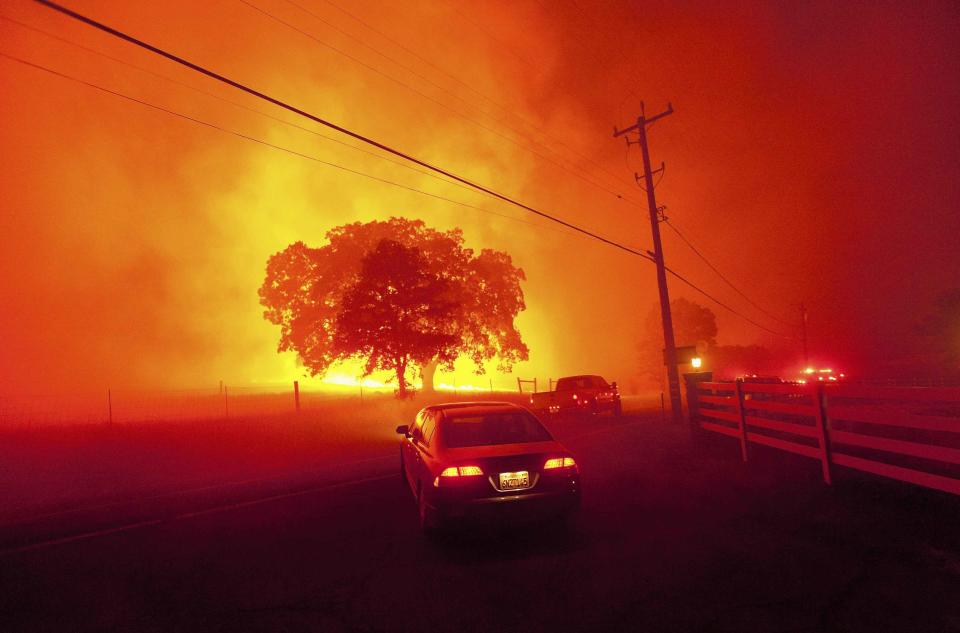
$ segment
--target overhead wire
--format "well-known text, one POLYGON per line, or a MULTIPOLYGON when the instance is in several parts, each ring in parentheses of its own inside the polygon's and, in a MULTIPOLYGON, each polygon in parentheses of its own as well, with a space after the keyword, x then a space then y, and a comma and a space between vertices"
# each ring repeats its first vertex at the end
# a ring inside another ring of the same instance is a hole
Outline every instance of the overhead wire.
MULTIPOLYGON (((642 257, 656 263, 656 259, 649 254, 610 239, 519 201, 371 138, 331 122, 218 73, 60 5, 49 0, 33 0, 36 2, 71 18, 149 51, 213 79, 370 145, 483 192, 519 208, 625 252, 642 257)), ((711 295, 669 267, 664 266, 666 271, 713 302, 757 327, 770 333, 787 338, 792 338, 760 324, 711 295)), ((306 158, 343 169, 344 167, 306 155, 302 155, 306 158)), ((270 145, 252 136, 247 139, 262 144, 270 145)), ((200 123, 213 127, 208 123, 193 119, 200 123)), ((355 170, 344 169, 358 174, 355 170)))
MULTIPOLYGON (((552 228, 565 235, 590 239, 586 235, 553 227, 547 227, 434 193, 348 167, 310 155, 233 130, 209 122, 79 78, 1 51, 1 56, 25 65, 106 93, 215 130, 333 168, 463 207, 469 208, 509 220, 541 228, 552 228)), ((742 317, 746 318, 693 283, 669 267, 665 267, 666 271, 715 303, 742 317)), ((625 250, 651 261, 655 261, 652 256, 632 247, 626 247, 625 250)), ((766 330, 763 326, 747 319, 756 326, 766 330)), ((777 334, 771 330, 766 331, 777 334)))
MULTIPOLYGON (((429 59, 421 55, 414 49, 408 46, 332 0, 322 0, 328 5, 333 7, 371 31, 455 83, 463 87, 508 115, 514 117, 528 127, 554 143, 565 148, 572 154, 580 158, 618 182, 629 186, 633 184, 627 179, 612 172, 594 159, 581 153, 562 140, 552 135, 543 127, 523 116, 514 109, 504 105, 498 100, 491 97, 457 76, 435 64, 429 59)), ((292 0, 285 1, 312 15, 316 15, 292 0)))
POLYGON ((532 62, 518 53, 510 43, 493 33, 485 26, 461 10, 456 4, 450 0, 446 0, 446 4, 450 7, 467 22, 475 28, 483 33, 500 47, 526 66, 535 73, 535 76, 540 74, 542 70, 537 68, 532 62))
POLYGON ((188 60, 49 0, 32 0, 36 3, 47 7, 80 22, 154 53, 215 80, 225 84, 355 139, 469 186, 503 201, 578 232, 583 233, 617 248, 630 252, 635 251, 619 243, 514 199, 496 191, 381 142, 332 122, 188 60))
MULTIPOLYGON (((519 118, 530 127, 526 121, 507 109, 491 101, 494 105, 506 115, 497 116, 494 112, 481 107, 475 102, 465 99, 460 95, 370 43, 370 42, 351 33, 295 0, 283 0, 288 4, 340 34, 348 38, 450 97, 510 130, 526 141, 545 150, 579 168, 581 167, 576 161, 507 122, 507 117, 519 118)), ((573 150, 568 146, 539 130, 541 134, 566 148, 579 159, 588 163, 621 184, 630 184, 625 179, 616 176, 591 159, 573 150)), ((623 199, 639 205, 640 203, 624 196, 623 199)), ((238 0, 249 6, 253 7, 248 0, 238 0)))
POLYGON ((241 3, 283 26, 300 34, 402 87, 488 132, 513 144, 550 163, 596 188, 618 199, 633 205, 641 204, 576 170, 571 169, 560 162, 526 145, 520 141, 433 97, 402 80, 370 64, 260 7, 247 0, 237 0, 241 3))
MULTIPOLYGON (((221 132, 339 170, 456 205, 476 210, 509 220, 540 228, 548 228, 569 236, 586 237, 581 234, 559 228, 528 221, 428 191, 317 157, 240 132, 207 121, 83 79, 19 57, 0 50, 0 56, 30 67, 111 95, 170 115, 221 132)), ((459 184, 443 180, 448 184, 459 184)))
POLYGON ((799 327, 795 324, 784 320, 771 313, 753 300, 731 281, 719 270, 710 261, 680 230, 671 220, 667 219, 664 221, 696 255, 721 279, 752 306, 768 317, 780 323, 793 328, 799 327))
POLYGON ((279 123, 289 127, 303 131, 320 138, 411 171, 457 187, 477 193, 474 189, 463 184, 411 165, 407 162, 374 152, 292 122, 210 92, 127 61, 89 47, 1 14, 0 19, 7 21, 50 38, 112 61, 173 84, 279 123))
MULTIPOLYGON (((758 328, 776 336, 787 339, 795 339, 796 337, 779 332, 769 328, 748 317, 706 291, 699 287, 682 275, 664 264, 665 271, 669 273, 677 279, 706 298, 735 315, 758 328)), ((652 261, 657 261, 652 257, 647 257, 652 261)))

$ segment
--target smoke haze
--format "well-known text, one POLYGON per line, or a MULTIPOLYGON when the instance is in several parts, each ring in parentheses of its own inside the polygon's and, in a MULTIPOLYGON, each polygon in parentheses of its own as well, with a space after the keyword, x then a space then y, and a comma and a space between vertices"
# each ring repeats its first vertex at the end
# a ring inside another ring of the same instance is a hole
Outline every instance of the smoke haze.
MULTIPOLYGON (((317 114, 633 247, 652 248, 644 195, 632 182, 640 157, 610 132, 633 123, 643 98, 649 115, 673 102, 676 112, 650 129, 653 160, 668 167, 656 193, 670 217, 719 269, 770 313, 796 324, 801 300, 809 307, 812 356, 866 373, 873 364, 918 353, 912 325, 940 292, 958 283, 960 14, 954 3, 856 5, 816 2, 784 8, 775 3, 650 5, 622 2, 349 3, 349 11, 478 91, 474 93, 322 0, 301 0, 317 18, 279 0, 250 2, 359 60, 354 61, 238 1, 137 3, 76 0, 70 7, 317 114), (417 75, 331 28, 331 24, 376 47, 417 75)), ((633 373, 642 319, 657 298, 652 264, 576 235, 483 195, 462 189, 0 20, 1 51, 224 128, 358 171, 485 209, 479 211, 324 165, 141 105, 0 57, 1 234, 0 391, 125 385, 150 387, 284 381, 301 376, 293 356, 275 353, 279 332, 262 318, 257 293, 268 257, 298 239, 319 247, 327 230, 340 224, 397 216, 418 218, 441 230, 462 226, 468 247, 506 250, 526 273, 526 310, 518 323, 532 354, 513 373, 525 377, 591 372, 626 381, 633 373)), ((3 4, 1 14, 231 101, 349 143, 357 143, 22 0, 3 4)), ((712 273, 668 228, 663 228, 667 264, 769 329, 797 336, 798 330, 758 312, 712 273)), ((765 344, 800 359, 799 343, 764 332, 671 279, 670 291, 715 310, 721 344, 765 344)))

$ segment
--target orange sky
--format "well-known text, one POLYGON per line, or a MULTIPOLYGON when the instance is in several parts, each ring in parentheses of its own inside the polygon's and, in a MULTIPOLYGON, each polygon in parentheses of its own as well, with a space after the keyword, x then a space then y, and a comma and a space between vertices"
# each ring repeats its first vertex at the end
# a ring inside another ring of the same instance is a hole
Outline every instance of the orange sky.
MULTIPOLYGON (((958 191, 960 64, 960 13, 952 3, 883 3, 861 8, 826 2, 783 8, 778 4, 651 3, 557 1, 400 3, 335 1, 408 49, 400 48, 323 0, 298 0, 314 17, 283 0, 249 1, 324 42, 327 47, 238 1, 141 3, 73 0, 68 6, 302 107, 630 245, 651 248, 646 211, 607 192, 643 201, 643 192, 629 184, 640 157, 611 136, 612 127, 630 125, 642 97, 654 112, 672 100, 676 113, 651 128, 653 159, 668 166, 656 193, 670 215, 716 266, 768 311, 794 322, 800 300, 809 306, 813 357, 865 371, 883 359, 913 354, 912 324, 937 293, 960 282, 958 191), (348 32, 392 59, 388 59, 337 30, 348 32)), ((275 354, 278 331, 262 319, 257 294, 267 257, 297 239, 320 246, 326 229, 347 222, 399 215, 420 218, 440 229, 462 226, 469 246, 505 249, 526 272, 527 310, 519 320, 532 357, 514 372, 524 377, 595 371, 625 382, 632 370, 637 329, 657 294, 651 264, 558 230, 520 210, 380 160, 0 19, 0 51, 240 133, 486 209, 483 213, 337 170, 127 101, 0 57, 0 229, 3 233, 0 389, 50 390, 108 385, 185 386, 289 380, 298 374, 292 358, 275 354)), ((0 14, 236 103, 332 136, 336 135, 23 0, 3 2, 0 14)), ((667 263, 770 329, 790 330, 742 301, 667 229, 664 236, 667 263)), ((706 304, 717 313, 721 343, 784 345, 799 358, 799 344, 774 338, 672 281, 670 293, 706 304)), ((504 387, 514 378, 493 376, 504 387)))

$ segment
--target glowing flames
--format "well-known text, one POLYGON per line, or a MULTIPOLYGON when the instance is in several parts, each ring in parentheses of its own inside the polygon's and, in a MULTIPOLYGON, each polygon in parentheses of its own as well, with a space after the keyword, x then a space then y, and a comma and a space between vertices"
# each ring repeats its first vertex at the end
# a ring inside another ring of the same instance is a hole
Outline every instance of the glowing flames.
POLYGON ((445 383, 439 383, 435 385, 436 390, 451 391, 491 392, 492 390, 488 385, 487 387, 472 385, 453 385, 445 383))
MULTIPOLYGON (((394 384, 371 378, 359 378, 341 373, 331 373, 322 379, 321 383, 326 386, 360 388, 375 390, 391 391, 396 388, 394 384)), ((484 386, 468 384, 453 384, 440 382, 434 385, 437 391, 456 392, 494 392, 490 385, 484 386)), ((412 386, 418 390, 422 389, 422 381, 413 381, 412 386)))
POLYGON ((326 385, 349 387, 364 388, 380 390, 392 389, 392 386, 384 382, 370 378, 359 379, 355 377, 344 374, 330 374, 324 378, 321 382, 326 385))
POLYGON ((803 374, 810 378, 802 378, 795 380, 800 384, 806 384, 808 380, 813 380, 815 375, 817 381, 821 382, 828 381, 836 382, 846 377, 844 373, 841 372, 836 374, 832 368, 822 368, 818 369, 811 367, 807 367, 802 370, 803 374))

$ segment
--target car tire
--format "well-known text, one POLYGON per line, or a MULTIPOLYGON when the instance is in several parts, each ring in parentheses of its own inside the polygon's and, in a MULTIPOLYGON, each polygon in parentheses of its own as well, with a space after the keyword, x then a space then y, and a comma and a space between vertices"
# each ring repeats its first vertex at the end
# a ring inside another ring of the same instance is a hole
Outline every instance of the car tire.
POLYGON ((417 501, 419 522, 421 530, 425 537, 431 539, 437 536, 439 532, 439 523, 436 516, 431 511, 425 500, 425 496, 422 491, 422 486, 418 486, 417 491, 417 501))
POLYGON ((403 452, 401 448, 400 455, 400 474, 403 482, 405 486, 409 487, 409 482, 406 471, 405 466, 405 462, 403 452))
POLYGON ((613 409, 613 415, 616 417, 620 417, 622 414, 622 403, 619 401, 617 401, 613 409))

